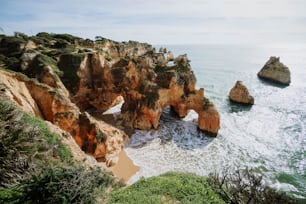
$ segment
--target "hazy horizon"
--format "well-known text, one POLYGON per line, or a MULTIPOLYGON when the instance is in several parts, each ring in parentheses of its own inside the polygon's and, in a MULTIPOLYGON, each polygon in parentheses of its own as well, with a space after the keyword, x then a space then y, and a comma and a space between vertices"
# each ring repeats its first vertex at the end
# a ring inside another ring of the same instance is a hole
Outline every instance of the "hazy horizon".
POLYGON ((179 1, 169 0, 144 1, 134 0, 100 1, 69 0, 65 1, 53 0, 38 1, 30 0, 26 1, 14 0, 7 1, 1 0, 0 15, 0 33, 10 35, 17 31, 30 35, 34 35, 39 32, 66 33, 92 39, 96 36, 101 36, 119 41, 135 40, 155 44, 226 44, 245 43, 260 44, 269 43, 273 44, 288 43, 306 43, 306 1, 300 0, 260 0, 249 2, 241 0, 218 0, 214 1, 202 0, 179 1))

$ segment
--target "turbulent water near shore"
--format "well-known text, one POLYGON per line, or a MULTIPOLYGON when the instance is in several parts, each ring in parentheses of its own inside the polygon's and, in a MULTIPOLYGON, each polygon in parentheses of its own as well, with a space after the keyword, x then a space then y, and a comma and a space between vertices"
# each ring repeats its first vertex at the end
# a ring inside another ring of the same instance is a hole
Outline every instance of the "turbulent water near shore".
POLYGON ((284 190, 299 197, 306 197, 306 52, 306 45, 263 46, 247 45, 194 45, 176 46, 165 46, 169 50, 173 51, 175 55, 187 53, 197 78, 197 87, 205 87, 205 93, 216 105, 221 115, 221 128, 216 138, 211 138, 197 130, 197 114, 191 111, 185 119, 181 120, 172 115, 168 108, 163 113, 158 130, 147 131, 138 131, 132 136, 130 144, 126 148, 127 153, 135 163, 142 169, 130 179, 131 183, 142 177, 154 176, 172 170, 191 172, 201 175, 206 175, 211 172, 220 171, 225 168, 234 167, 244 168, 246 167, 253 168, 264 175, 265 181, 274 187, 284 190), (291 84, 287 87, 276 86, 262 81, 257 78, 257 73, 271 55, 280 56, 280 60, 291 69, 291 84), (231 104, 228 99, 228 93, 237 80, 242 80, 255 99, 255 105, 250 108, 231 104))

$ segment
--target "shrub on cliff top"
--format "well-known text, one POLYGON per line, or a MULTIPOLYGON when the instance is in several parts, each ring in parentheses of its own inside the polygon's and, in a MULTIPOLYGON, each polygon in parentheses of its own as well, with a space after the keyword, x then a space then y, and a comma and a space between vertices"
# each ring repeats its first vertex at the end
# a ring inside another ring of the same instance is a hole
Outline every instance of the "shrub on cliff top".
POLYGON ((35 76, 45 72, 47 69, 47 67, 51 67, 51 68, 54 72, 55 73, 60 76, 62 75, 62 73, 59 69, 57 65, 57 62, 52 58, 46 55, 42 54, 38 54, 34 59, 29 65, 29 67, 26 71, 27 75, 32 78, 35 78, 35 76))

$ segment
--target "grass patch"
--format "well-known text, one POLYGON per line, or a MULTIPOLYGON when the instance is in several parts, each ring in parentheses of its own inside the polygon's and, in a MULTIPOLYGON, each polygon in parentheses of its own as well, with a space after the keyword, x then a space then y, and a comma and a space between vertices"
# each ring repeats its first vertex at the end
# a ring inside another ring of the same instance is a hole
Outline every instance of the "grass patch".
POLYGON ((110 199, 108 203, 144 203, 142 204, 149 203, 208 203, 206 204, 212 203, 216 204, 221 203, 225 203, 212 189, 207 181, 205 177, 198 176, 193 174, 187 173, 170 172, 160 176, 143 179, 132 185, 128 187, 121 189, 115 191, 111 193, 110 199))

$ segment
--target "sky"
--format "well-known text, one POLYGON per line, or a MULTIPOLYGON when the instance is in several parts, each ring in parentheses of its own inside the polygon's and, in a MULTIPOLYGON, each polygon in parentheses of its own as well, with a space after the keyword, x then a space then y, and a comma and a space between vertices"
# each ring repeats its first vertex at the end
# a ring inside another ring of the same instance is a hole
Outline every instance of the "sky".
POLYGON ((25 0, 0 0, 0 34, 12 35, 16 31, 35 36, 38 32, 68 33, 85 38, 94 39, 96 35, 119 41, 133 40, 155 44, 171 44, 242 43, 306 43, 306 0, 153 0, 149 1, 143 0, 25 0))

